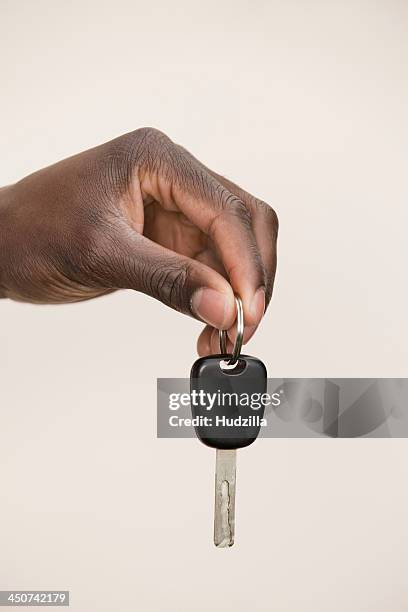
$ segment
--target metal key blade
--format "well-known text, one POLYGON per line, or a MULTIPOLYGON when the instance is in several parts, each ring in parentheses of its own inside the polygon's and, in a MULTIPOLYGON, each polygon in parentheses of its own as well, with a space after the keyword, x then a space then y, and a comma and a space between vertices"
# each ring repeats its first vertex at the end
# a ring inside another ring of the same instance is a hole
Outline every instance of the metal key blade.
POLYGON ((215 496, 214 537, 214 544, 218 547, 228 547, 234 545, 235 521, 235 498, 236 476, 236 449, 221 450, 216 449, 215 496))

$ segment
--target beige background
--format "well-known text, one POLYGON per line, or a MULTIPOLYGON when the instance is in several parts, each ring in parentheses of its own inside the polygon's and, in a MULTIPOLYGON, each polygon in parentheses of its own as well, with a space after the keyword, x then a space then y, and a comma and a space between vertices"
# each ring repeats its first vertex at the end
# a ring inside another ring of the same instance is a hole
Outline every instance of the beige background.
MULTIPOLYGON (((408 3, 403 0, 338 1, 98 1, 0 1, 1 149, 0 184, 7 184, 44 165, 146 124, 158 127, 214 168, 274 205, 280 216, 279 270, 273 304, 249 351, 265 359, 271 376, 407 376, 407 119, 408 3)), ((343 612, 400 612, 408 610, 407 462, 408 449, 406 440, 263 440, 239 455, 236 547, 219 551, 212 546, 213 453, 194 440, 157 440, 155 436, 155 377, 187 375, 195 355, 195 341, 201 326, 142 295, 125 292, 81 305, 42 307, 0 302, 0 589, 71 589, 73 611, 215 611, 343 612)))

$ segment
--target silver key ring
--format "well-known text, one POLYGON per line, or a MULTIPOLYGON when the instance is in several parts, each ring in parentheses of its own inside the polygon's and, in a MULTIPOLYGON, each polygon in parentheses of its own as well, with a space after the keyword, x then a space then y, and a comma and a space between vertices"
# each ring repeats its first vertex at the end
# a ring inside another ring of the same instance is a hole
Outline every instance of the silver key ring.
MULTIPOLYGON (((228 366, 235 366, 238 362, 240 355, 243 341, 244 329, 244 318, 243 307, 241 299, 239 296, 235 296, 235 299, 237 311, 237 333, 236 338, 231 357, 231 359, 227 362, 228 366)), ((226 355, 227 353, 227 332, 224 330, 219 330, 219 338, 220 350, 221 354, 226 355)))

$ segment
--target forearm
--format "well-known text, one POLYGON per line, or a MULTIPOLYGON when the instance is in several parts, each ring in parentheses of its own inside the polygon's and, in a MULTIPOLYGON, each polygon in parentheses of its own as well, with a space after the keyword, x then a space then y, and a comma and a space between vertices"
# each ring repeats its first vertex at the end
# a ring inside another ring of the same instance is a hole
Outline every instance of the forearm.
POLYGON ((7 277, 10 273, 11 262, 16 259, 17 254, 11 244, 19 239, 15 234, 15 227, 13 230, 13 206, 14 186, 10 185, 0 188, 0 298, 7 298, 7 277))
POLYGON ((9 195, 9 187, 2 187, 0 190, 0 298, 5 298, 4 289, 4 267, 6 246, 7 238, 6 239, 7 231, 7 226, 8 222, 7 218, 7 214, 9 195))

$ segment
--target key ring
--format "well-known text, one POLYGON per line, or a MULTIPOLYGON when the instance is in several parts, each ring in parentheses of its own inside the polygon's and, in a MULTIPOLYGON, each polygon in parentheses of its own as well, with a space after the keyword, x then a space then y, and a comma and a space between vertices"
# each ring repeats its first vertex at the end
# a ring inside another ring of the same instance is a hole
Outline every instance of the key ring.
MULTIPOLYGON (((228 366, 236 366, 238 362, 241 351, 243 339, 244 331, 244 318, 243 307, 241 299, 239 296, 235 296, 235 299, 237 311, 237 333, 235 342, 231 358, 227 363, 228 366)), ((220 351, 223 355, 227 354, 227 332, 224 330, 219 330, 219 339, 220 351)))

